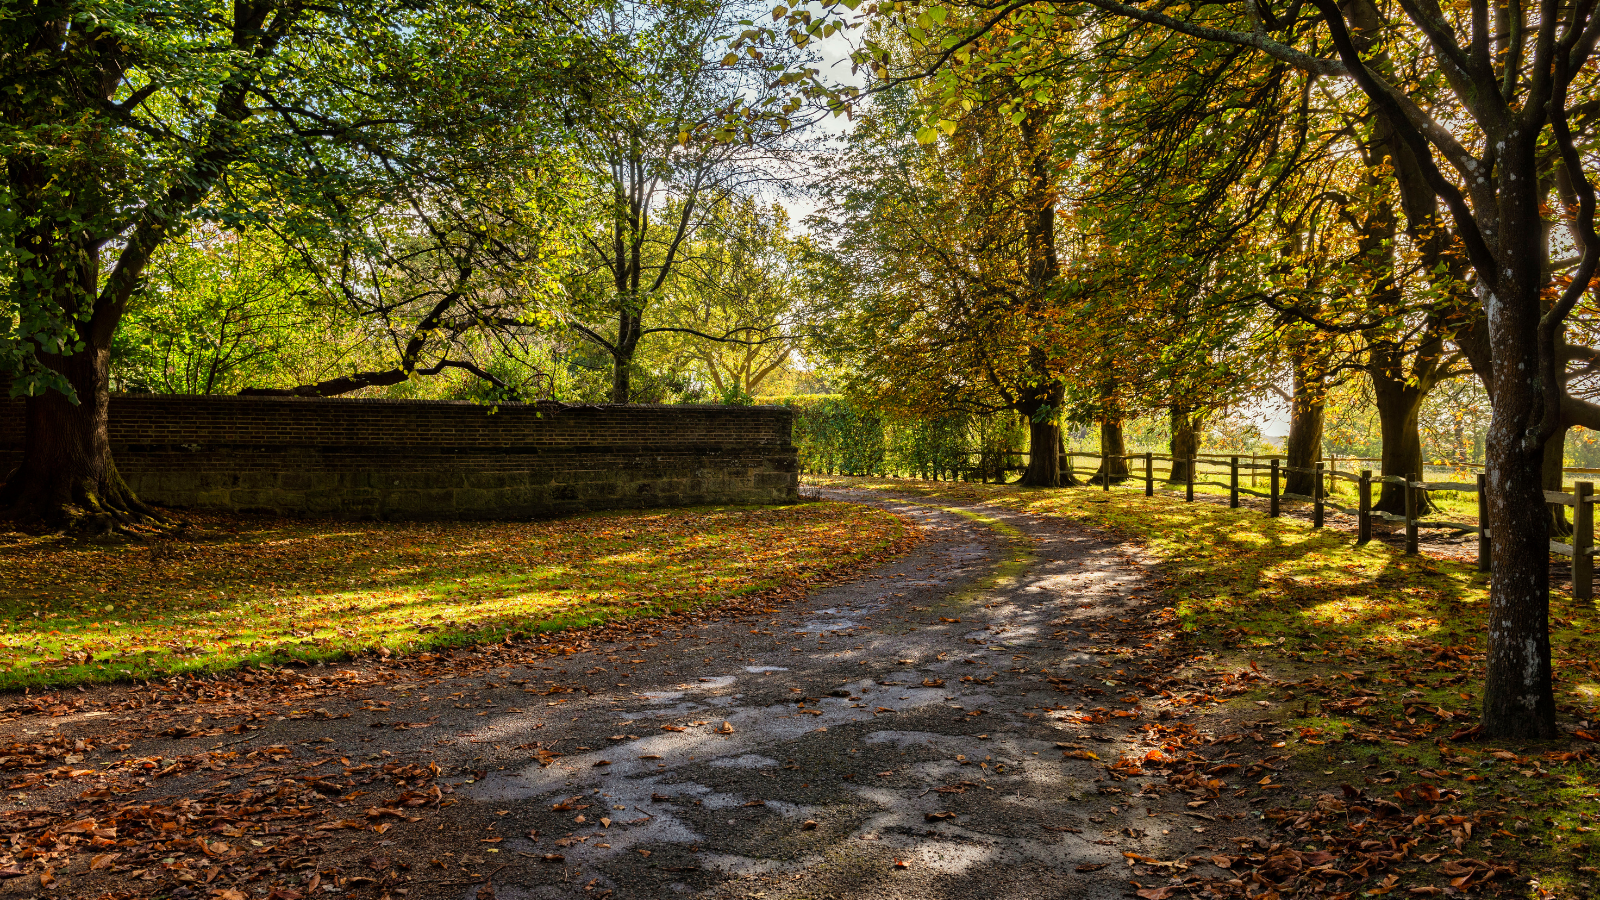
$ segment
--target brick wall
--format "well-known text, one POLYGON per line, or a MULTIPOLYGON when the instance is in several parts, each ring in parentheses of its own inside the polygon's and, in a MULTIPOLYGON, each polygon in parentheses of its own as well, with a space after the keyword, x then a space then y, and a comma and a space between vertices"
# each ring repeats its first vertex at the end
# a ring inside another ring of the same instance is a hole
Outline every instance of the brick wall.
MULTIPOLYGON (((797 499, 798 470, 789 410, 775 407, 666 406, 565 407, 554 403, 504 405, 495 410, 454 402, 141 395, 112 398, 109 432, 118 469, 141 498, 162 506, 215 508, 350 518, 452 518, 541 516, 596 509, 724 503, 790 502, 797 499)), ((22 401, 0 401, 0 472, 9 472, 22 457, 22 401)))

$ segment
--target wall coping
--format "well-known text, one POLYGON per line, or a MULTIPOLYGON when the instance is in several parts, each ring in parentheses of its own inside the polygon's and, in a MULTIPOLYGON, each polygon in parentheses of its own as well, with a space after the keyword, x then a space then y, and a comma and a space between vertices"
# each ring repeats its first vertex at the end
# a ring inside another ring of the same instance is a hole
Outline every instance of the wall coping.
MULTIPOLYGON (((724 404, 585 404, 546 400, 490 404, 462 400, 277 396, 273 395, 126 393, 114 392, 110 396, 113 401, 155 402, 190 401, 254 403, 279 402, 300 404, 359 405, 390 405, 403 406, 493 409, 497 408, 573 410, 646 409, 711 411, 736 410, 788 410, 786 406, 775 404, 740 406, 724 404)), ((21 402, 26 398, 9 398, 13 402, 21 402)), ((6 402, 6 398, 0 397, 0 402, 6 402)))

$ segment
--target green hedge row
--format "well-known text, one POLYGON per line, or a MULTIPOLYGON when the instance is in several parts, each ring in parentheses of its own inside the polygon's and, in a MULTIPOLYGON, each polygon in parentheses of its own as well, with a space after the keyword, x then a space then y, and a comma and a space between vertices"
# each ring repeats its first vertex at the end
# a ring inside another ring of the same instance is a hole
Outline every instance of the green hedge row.
POLYGON ((979 415, 956 413, 934 418, 899 416, 868 408, 840 395, 803 395, 755 398, 758 404, 787 406, 797 411, 793 439, 798 448, 802 470, 808 473, 914 477, 938 480, 973 480, 993 478, 1008 468, 1014 471, 1026 459, 1012 454, 1026 447, 1026 432, 1017 416, 1006 414, 979 415))

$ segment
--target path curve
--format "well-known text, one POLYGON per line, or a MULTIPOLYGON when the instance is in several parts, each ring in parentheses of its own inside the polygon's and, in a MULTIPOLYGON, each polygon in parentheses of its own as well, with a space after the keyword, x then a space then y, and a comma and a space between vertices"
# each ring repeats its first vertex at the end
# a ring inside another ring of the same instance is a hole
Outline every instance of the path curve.
MULTIPOLYGON (((1124 626, 1147 633, 1162 604, 1135 549, 1077 523, 988 508, 933 505, 871 491, 823 490, 819 497, 882 506, 918 524, 926 539, 902 559, 759 617, 710 623, 552 660, 498 665, 482 681, 409 676, 325 700, 321 721, 270 721, 235 749, 281 745, 303 757, 434 762, 457 802, 441 811, 306 858, 334 884, 364 867, 404 866, 405 898, 818 898, 1120 898, 1168 882, 1173 869, 1147 865, 1232 849, 1231 838, 1259 832, 1259 820, 1225 798, 1192 813, 1186 793, 1140 789, 1164 778, 1109 778, 1106 762, 1155 750, 1160 740, 1132 726, 1157 717, 1162 698, 1135 684, 1163 674, 1116 649, 1124 626), (556 681, 583 684, 584 695, 528 695, 556 681), (1089 725, 1075 709, 1140 710, 1089 725), (429 720, 428 729, 370 728, 397 720, 429 720)), ((229 774, 196 770, 150 786, 170 794, 200 795, 229 774)), ((194 753, 174 740, 150 737, 126 753, 194 753)), ((27 894, 30 878, 0 883, 0 896, 27 894)), ((85 733, 103 724, 67 721, 65 733, 85 733)), ((1186 711, 1162 707, 1162 721, 1183 720, 1186 711)), ((346 882, 339 896, 363 896, 358 883, 346 882)), ((351 794, 349 816, 363 804, 351 794)))

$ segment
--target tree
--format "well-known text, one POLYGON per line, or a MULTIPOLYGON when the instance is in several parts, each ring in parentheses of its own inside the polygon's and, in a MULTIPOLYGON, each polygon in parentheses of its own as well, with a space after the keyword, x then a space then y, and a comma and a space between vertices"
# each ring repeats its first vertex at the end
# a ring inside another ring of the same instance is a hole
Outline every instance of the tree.
MULTIPOLYGON (((577 146, 592 179, 590 203, 592 224, 582 239, 585 251, 577 270, 567 281, 570 304, 561 314, 569 326, 612 358, 612 403, 630 402, 629 381, 641 339, 654 333, 686 333, 682 327, 650 325, 651 313, 684 264, 684 252, 718 206, 781 177, 785 156, 795 141, 791 116, 800 109, 798 98, 777 103, 792 77, 772 75, 809 59, 799 47, 780 54, 724 54, 724 35, 757 9, 747 0, 669 0, 644 4, 627 16, 620 11, 595 23, 631 76, 613 86, 613 95, 599 96, 589 87, 575 93, 565 108, 581 134, 577 146)), ((738 328, 722 334, 698 333, 702 339, 724 342, 748 341, 748 333, 738 328)))
POLYGON ((134 296, 112 346, 110 379, 114 390, 186 394, 233 393, 252 383, 294 376, 298 368, 332 362, 354 342, 329 334, 338 328, 315 308, 318 283, 272 235, 260 232, 233 232, 202 224, 190 230, 184 239, 169 242, 157 251, 148 271, 148 287, 134 296), (338 347, 334 352, 305 353, 308 334, 318 334, 319 350, 338 347))
POLYGON ((28 396, 23 462, 0 489, 0 509, 13 516, 103 529, 155 517, 118 476, 107 438, 110 350, 121 322, 158 250, 200 218, 228 225, 271 220, 275 210, 338 195, 337 183, 352 177, 428 182, 432 161, 415 155, 427 136, 449 135, 453 146, 486 167, 528 118, 531 101, 562 82, 581 81, 586 62, 594 59, 563 18, 520 6, 242 2, 222 7, 186 0, 109 7, 74 1, 46 5, 14 0, 6 5, 0 48, 0 152, 7 164, 0 227, 5 292, 0 302, 0 354, 16 375, 11 391, 28 396))
POLYGON ((911 97, 888 94, 859 122, 824 189, 825 206, 814 230, 831 235, 831 272, 816 288, 823 299, 809 314, 820 349, 848 371, 851 391, 900 412, 1016 411, 1029 421, 1030 463, 1021 483, 1037 486, 1060 485, 1061 427, 1065 387, 1058 374, 1052 317, 1061 271, 1057 250, 1055 110, 1046 104, 1035 105, 1017 122, 998 114, 993 105, 977 107, 952 127, 948 142, 920 147, 912 140, 911 97))
POLYGON ((792 360, 795 347, 790 318, 802 301, 802 286, 810 253, 810 239, 790 233, 788 212, 780 205, 763 206, 750 197, 727 198, 711 207, 708 221, 686 248, 679 278, 673 280, 661 311, 661 322, 680 331, 671 332, 677 346, 668 357, 701 373, 719 397, 749 397, 758 393, 768 378, 792 360), (740 341, 712 341, 700 336, 709 334, 738 335, 740 341))
MULTIPOLYGON (((1458 241, 1474 282, 1475 308, 1456 340, 1492 395, 1493 415, 1488 441, 1489 525, 1495 537, 1483 718, 1484 732, 1495 737, 1550 737, 1556 733, 1548 631, 1548 523, 1541 490, 1546 445, 1570 424, 1600 423, 1600 407, 1567 391, 1568 362, 1591 354, 1570 348, 1563 333, 1574 308, 1588 295, 1600 256, 1587 136, 1573 120, 1593 98, 1587 68, 1600 35, 1600 10, 1587 2, 1534 8, 1476 2, 1446 10, 1428 2, 1408 2, 1385 12, 1366 0, 1285 5, 1266 2, 1196 6, 1147 6, 1116 0, 1063 3, 1041 0, 992 7, 976 4, 970 15, 928 14, 922 30, 931 42, 933 67, 957 59, 992 29, 1029 36, 1010 45, 1012 69, 1048 73, 1063 63, 1061 34, 1078 27, 1087 10, 1190 38, 1196 48, 1241 47, 1317 78, 1336 79, 1355 89, 1396 138, 1401 175, 1413 170, 1432 196, 1410 218, 1422 223, 1428 206, 1442 206, 1453 230, 1427 236, 1458 241), (1401 47, 1411 68, 1403 77, 1386 75, 1391 50, 1401 47), (1546 207, 1556 210, 1566 233, 1547 242, 1546 207), (965 29, 948 35, 933 26, 946 18, 965 29)), ((886 49, 867 45, 857 59, 881 66, 886 49)), ((962 95, 959 81, 950 77, 952 101, 962 95)))

